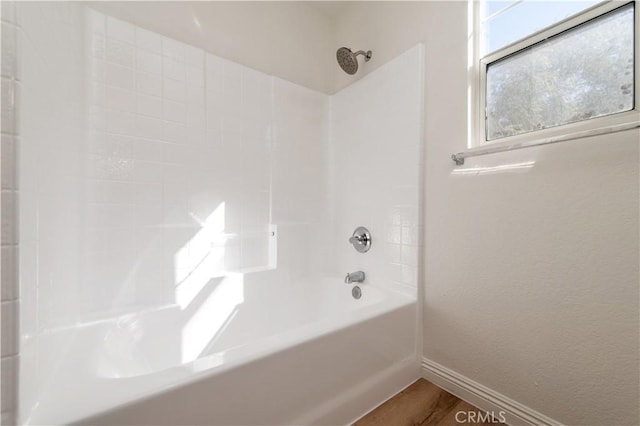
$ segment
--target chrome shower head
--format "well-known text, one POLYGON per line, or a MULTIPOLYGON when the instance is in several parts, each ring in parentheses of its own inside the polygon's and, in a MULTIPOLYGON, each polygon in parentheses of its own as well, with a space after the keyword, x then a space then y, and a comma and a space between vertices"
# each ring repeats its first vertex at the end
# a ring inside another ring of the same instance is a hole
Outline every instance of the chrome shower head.
POLYGON ((365 58, 365 62, 370 60, 372 56, 372 51, 360 51, 353 53, 350 48, 345 47, 341 47, 336 51, 336 56, 338 63, 343 70, 348 74, 352 75, 356 73, 358 69, 358 65, 357 56, 362 54, 365 58))

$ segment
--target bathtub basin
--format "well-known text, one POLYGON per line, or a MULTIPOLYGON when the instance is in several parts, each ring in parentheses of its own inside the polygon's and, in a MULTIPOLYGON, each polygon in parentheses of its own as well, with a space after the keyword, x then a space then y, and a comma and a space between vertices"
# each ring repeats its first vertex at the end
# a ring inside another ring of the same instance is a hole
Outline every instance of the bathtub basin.
POLYGON ((211 281, 189 304, 175 304, 43 334, 37 338, 40 348, 65 346, 67 350, 59 363, 39 364, 44 396, 24 411, 29 414, 22 420, 28 424, 90 424, 94 425, 259 424, 345 424, 354 420, 419 376, 415 343, 416 311, 415 298, 364 284, 362 298, 357 300, 351 296, 352 285, 344 284, 341 278, 328 278, 289 284, 243 280, 242 275, 211 281), (45 384, 63 389, 59 392, 46 391, 45 384))

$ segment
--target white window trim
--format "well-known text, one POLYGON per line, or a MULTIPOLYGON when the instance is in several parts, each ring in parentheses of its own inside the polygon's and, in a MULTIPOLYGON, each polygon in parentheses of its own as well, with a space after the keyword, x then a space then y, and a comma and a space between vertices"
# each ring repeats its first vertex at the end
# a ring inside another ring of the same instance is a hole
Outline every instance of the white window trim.
POLYGON ((480 57, 481 38, 481 2, 477 0, 469 0, 469 39, 469 64, 468 143, 468 148, 472 149, 481 147, 506 148, 521 145, 533 146, 537 140, 541 145, 550 140, 568 140, 586 137, 592 134, 603 134, 612 133, 624 127, 633 127, 640 122, 640 13, 638 0, 610 0, 596 5, 586 10, 502 48, 483 57, 480 57), (485 104, 486 100, 486 72, 488 64, 604 14, 630 3, 634 3, 634 108, 628 111, 557 126, 492 140, 486 140, 485 104))

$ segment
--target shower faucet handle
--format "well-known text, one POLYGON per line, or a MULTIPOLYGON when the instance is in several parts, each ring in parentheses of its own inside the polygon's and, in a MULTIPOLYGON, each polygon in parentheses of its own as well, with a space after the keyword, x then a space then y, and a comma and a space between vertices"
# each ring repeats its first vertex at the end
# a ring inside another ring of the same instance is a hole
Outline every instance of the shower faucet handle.
POLYGON ((358 252, 362 253, 366 253, 371 248, 372 240, 370 232, 364 227, 359 227, 354 230, 353 235, 349 239, 349 241, 358 252))
POLYGON ((348 239, 351 244, 366 244, 369 239, 366 235, 355 235, 348 239))

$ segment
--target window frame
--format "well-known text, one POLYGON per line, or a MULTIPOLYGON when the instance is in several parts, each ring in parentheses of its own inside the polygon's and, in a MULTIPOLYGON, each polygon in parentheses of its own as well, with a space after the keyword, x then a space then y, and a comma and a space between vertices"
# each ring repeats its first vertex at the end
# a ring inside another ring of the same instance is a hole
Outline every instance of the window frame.
POLYGON ((640 121, 640 14, 638 0, 608 0, 598 4, 488 54, 480 56, 483 32, 482 23, 482 4, 484 0, 470 0, 469 39, 470 60, 469 71, 470 83, 468 148, 476 148, 484 146, 509 146, 553 139, 575 139, 596 134, 604 134, 616 131, 620 126, 631 125, 640 121), (634 93, 633 106, 631 110, 588 119, 490 140, 487 139, 486 112, 487 68, 491 64, 569 30, 629 4, 634 4, 634 93))

